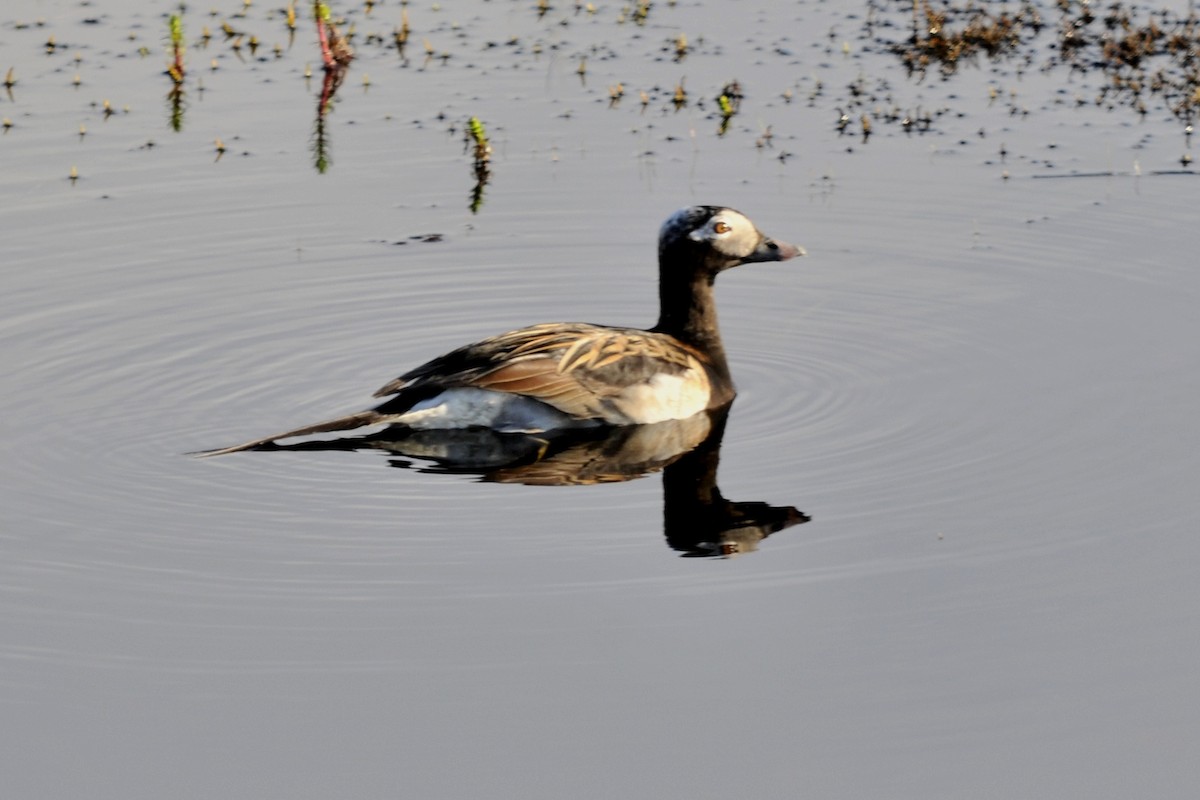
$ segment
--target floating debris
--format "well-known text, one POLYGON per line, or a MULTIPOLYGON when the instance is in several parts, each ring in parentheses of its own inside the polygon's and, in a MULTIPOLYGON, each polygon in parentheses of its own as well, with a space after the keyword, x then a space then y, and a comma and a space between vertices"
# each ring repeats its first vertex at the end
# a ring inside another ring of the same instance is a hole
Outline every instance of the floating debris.
POLYGON ((401 11, 401 24, 394 32, 393 37, 398 51, 401 58, 405 58, 405 48, 410 35, 410 28, 407 10, 406 8, 401 11))
POLYGON ((759 149, 768 149, 773 147, 773 133, 772 128, 769 124, 755 142, 755 146, 759 149))
POLYGON ((676 39, 674 44, 675 56, 675 62, 682 62, 687 55, 689 50, 687 37, 685 33, 680 33, 676 39))
POLYGON ((624 87, 622 83, 618 82, 617 84, 608 87, 609 99, 609 104, 610 108, 616 107, 624 95, 624 87))
POLYGON ((687 105, 687 93, 684 87, 684 81, 682 77, 676 86, 673 94, 672 103, 677 111, 681 109, 687 105))

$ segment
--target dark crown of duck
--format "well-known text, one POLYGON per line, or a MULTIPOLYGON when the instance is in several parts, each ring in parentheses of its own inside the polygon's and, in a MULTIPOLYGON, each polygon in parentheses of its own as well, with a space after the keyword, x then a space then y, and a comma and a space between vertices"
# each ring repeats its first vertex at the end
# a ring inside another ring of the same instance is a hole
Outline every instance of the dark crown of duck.
POLYGON ((766 237, 745 215, 733 209, 714 206, 694 206, 679 210, 662 225, 659 238, 660 286, 660 317, 653 330, 663 332, 710 351, 710 355, 723 366, 724 354, 720 339, 712 288, 716 275, 722 271, 745 263, 786 260, 805 253, 802 248, 766 237))

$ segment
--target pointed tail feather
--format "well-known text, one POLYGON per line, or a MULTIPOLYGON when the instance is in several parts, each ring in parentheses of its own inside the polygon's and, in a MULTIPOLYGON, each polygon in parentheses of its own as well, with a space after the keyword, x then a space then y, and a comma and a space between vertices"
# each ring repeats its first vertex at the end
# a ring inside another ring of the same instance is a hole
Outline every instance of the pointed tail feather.
POLYGON ((211 450, 188 453, 197 457, 207 457, 216 456, 253 449, 280 439, 313 434, 354 429, 361 427, 386 423, 392 417, 373 410, 369 410, 331 420, 252 440, 228 447, 211 450))

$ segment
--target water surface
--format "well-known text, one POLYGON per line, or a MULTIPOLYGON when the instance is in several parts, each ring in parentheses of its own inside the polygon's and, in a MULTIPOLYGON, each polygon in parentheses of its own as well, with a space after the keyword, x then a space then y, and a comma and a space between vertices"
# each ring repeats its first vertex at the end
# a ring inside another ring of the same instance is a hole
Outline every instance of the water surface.
POLYGON ((0 110, 14 124, 0 140, 5 185, 2 313, 0 641, 4 781, 16 797, 797 797, 1185 797, 1196 783, 1196 511, 1199 277, 1195 268, 1196 179, 1178 164, 1190 141, 1173 115, 1060 101, 1094 91, 1100 78, 998 64, 916 82, 861 31, 867 8, 837 3, 654 4, 644 27, 602 2, 592 17, 564 3, 539 20, 532 3, 411 5, 407 62, 388 47, 401 7, 347 8, 359 53, 324 123, 332 164, 314 169, 313 136, 321 70, 307 19, 290 47, 278 8, 187 10, 190 65, 182 131, 171 130, 163 65, 168 7, 99 0, 88 5, 44 1, 0 19, 0 48, 19 78, 0 110), (662 477, 572 488, 505 485, 402 467, 384 452, 262 452, 199 461, 182 455, 361 408, 378 385, 457 344, 531 322, 560 319, 643 326, 655 318, 654 238, 661 219, 685 203, 728 203, 811 256, 723 274, 718 288, 723 330, 739 389, 720 451, 719 489, 728 499, 797 507, 813 519, 773 534, 739 559, 682 558, 664 539, 662 477), (947 109, 924 135, 881 121, 868 141, 835 125, 849 84, 864 76, 902 108, 947 109), (486 123, 495 150, 481 207, 469 209, 474 180, 461 129, 472 114, 486 123), (715 97, 735 78, 746 95, 722 136, 715 97), (223 20, 264 42, 241 62, 218 29, 223 20), (681 78, 691 101, 677 112, 669 101, 681 78), (680 32, 694 49, 673 60, 680 32))

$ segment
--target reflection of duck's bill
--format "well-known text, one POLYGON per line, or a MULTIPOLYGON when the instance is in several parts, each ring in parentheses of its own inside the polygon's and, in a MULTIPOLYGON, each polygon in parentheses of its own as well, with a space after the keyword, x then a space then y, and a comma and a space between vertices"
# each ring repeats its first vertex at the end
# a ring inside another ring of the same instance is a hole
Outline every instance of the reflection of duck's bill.
POLYGON ((687 529, 673 531, 670 519, 667 525, 668 544, 681 552, 684 557, 717 557, 730 558, 757 550, 759 542, 771 535, 787 528, 810 521, 811 517, 791 506, 773 506, 760 502, 732 502, 722 509, 709 509, 710 519, 725 521, 706 531, 695 529, 695 518, 682 521, 687 529), (726 523, 730 527, 720 527, 726 523))

